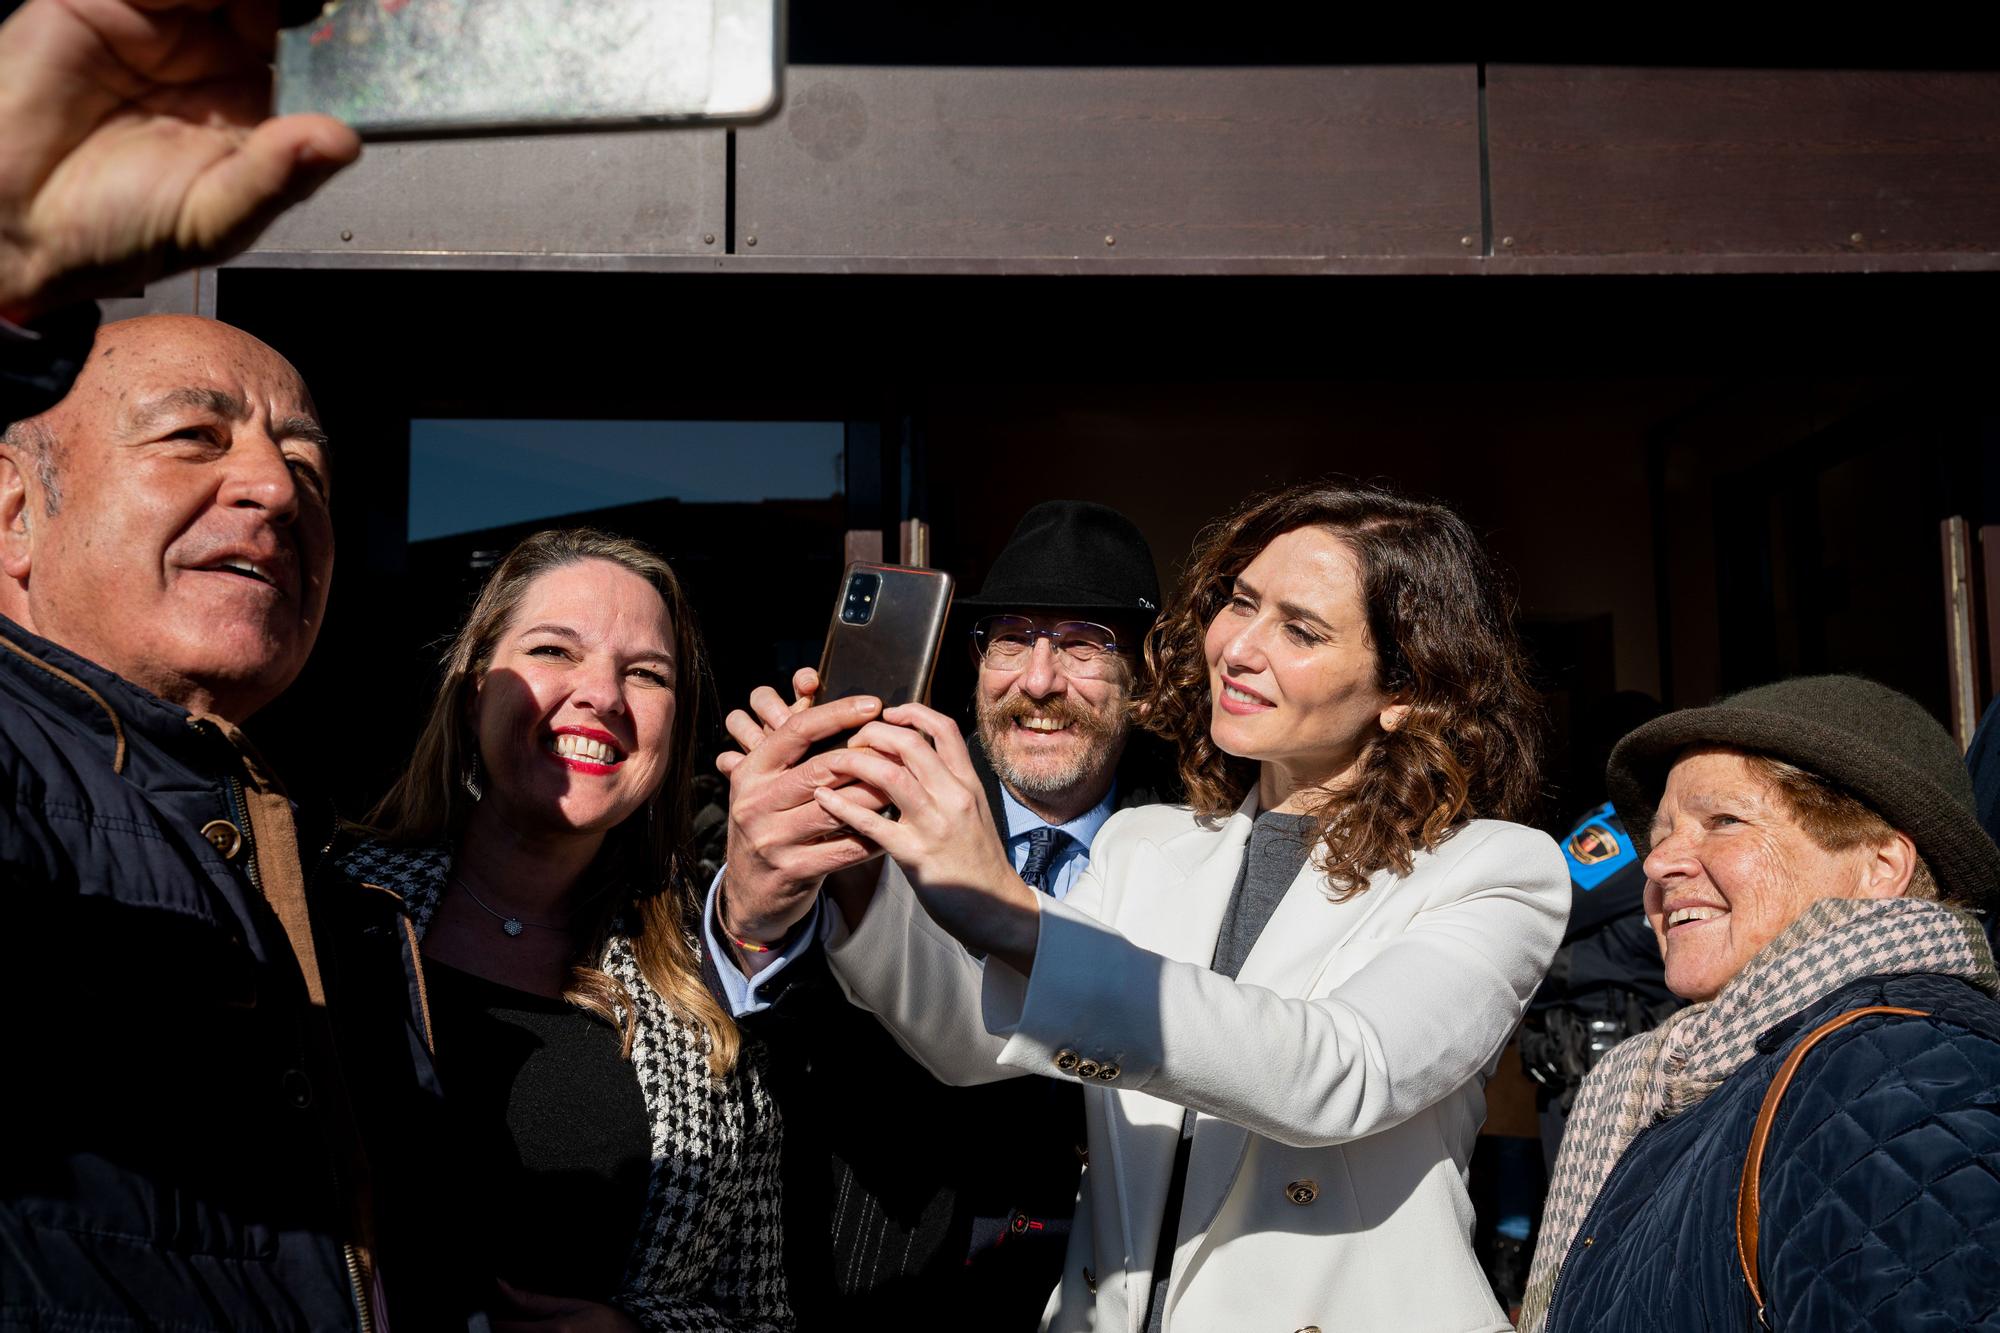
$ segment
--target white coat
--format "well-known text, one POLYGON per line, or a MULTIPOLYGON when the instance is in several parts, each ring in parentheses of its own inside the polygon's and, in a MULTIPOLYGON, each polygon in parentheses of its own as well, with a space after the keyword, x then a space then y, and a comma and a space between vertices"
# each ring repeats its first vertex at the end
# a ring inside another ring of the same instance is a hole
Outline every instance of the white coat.
POLYGON ((1164 1207, 1185 1107, 1198 1112, 1165 1310, 1167 1330, 1507 1330, 1509 1326, 1472 1254, 1467 1168, 1485 1108, 1482 1086, 1561 942, 1571 892, 1563 858, 1548 836, 1510 822, 1474 821, 1416 860, 1409 876, 1377 873, 1366 891, 1336 904, 1310 862, 1297 876, 1233 981, 1208 969, 1254 819, 1255 794, 1230 818, 1202 822, 1183 807, 1147 806, 1115 814, 1093 843, 1090 867, 1064 901, 1043 900, 1032 974, 974 959, 922 911, 906 879, 891 865, 857 929, 835 924, 827 955, 849 996, 878 1014, 935 1077, 964 1085, 1035 1072, 1084 1082, 1089 1154, 1063 1279, 1043 1316, 1046 1329, 1138 1333, 1145 1318, 1164 1207))

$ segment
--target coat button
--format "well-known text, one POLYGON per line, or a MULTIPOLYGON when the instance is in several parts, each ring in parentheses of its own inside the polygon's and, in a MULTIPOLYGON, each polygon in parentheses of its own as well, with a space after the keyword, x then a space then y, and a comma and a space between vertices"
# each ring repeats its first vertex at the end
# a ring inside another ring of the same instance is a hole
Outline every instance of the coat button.
POLYGON ((1095 1060, 1083 1059, 1076 1064, 1074 1071, 1077 1077, 1081 1079, 1092 1079, 1097 1077, 1101 1067, 1095 1060))
POLYGON ((201 830, 201 835, 225 859, 234 859, 241 850, 243 843, 242 835, 235 825, 226 820, 217 819, 209 822, 201 830))
POLYGON ((1089 1292, 1095 1294, 1097 1287, 1095 1275, 1092 1269, 1085 1267, 1082 1271, 1082 1277, 1089 1292))
POLYGON ((1099 1067, 1096 1076, 1099 1080, 1107 1082, 1115 1081, 1122 1071, 1119 1065, 1114 1062, 1105 1062, 1099 1067))
POLYGON ((1286 1197, 1296 1205, 1309 1205, 1317 1199, 1318 1189, 1316 1182, 1310 1179, 1303 1179, 1292 1182, 1285 1187, 1286 1197))
POLYGON ((1320 1327, 1315 1325, 1309 1325, 1296 1330, 1295 1333, 1321 1333, 1320 1327))
POLYGON ((287 1103, 297 1109, 309 1108, 313 1100, 313 1089, 309 1078, 302 1070, 290 1069, 283 1074, 280 1081, 282 1094, 287 1103))
POLYGON ((1054 1055, 1053 1063, 1058 1070, 1065 1073, 1075 1070, 1081 1059, 1075 1051, 1068 1049, 1061 1049, 1054 1055))

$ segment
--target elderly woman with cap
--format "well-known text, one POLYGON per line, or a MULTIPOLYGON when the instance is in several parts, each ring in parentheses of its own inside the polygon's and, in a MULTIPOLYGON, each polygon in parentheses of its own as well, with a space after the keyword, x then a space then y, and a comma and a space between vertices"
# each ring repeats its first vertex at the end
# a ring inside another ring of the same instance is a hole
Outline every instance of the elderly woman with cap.
POLYGON ((1810 1329, 2000 1328, 2000 981, 1974 909, 1990 907, 2000 886, 2000 853, 1975 820, 1968 777, 1946 732, 1912 699, 1855 677, 1792 679, 1653 721, 1627 736, 1610 759, 1613 799, 1648 836, 1646 909, 1663 949, 1668 986, 1694 1003, 1656 1030, 1619 1046, 1585 1082, 1557 1163, 1521 1325, 1530 1330, 1743 1328, 1810 1329))

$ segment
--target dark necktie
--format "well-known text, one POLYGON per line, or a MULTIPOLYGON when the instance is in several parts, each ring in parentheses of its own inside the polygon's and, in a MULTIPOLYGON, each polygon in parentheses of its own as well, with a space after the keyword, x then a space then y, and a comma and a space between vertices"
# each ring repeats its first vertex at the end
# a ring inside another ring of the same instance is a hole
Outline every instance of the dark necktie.
POLYGON ((1019 873, 1023 881, 1030 886, 1045 893, 1053 893, 1052 870, 1057 857, 1064 851, 1071 840, 1070 835, 1055 827, 1041 826, 1031 831, 1028 837, 1028 851, 1026 859, 1019 873))

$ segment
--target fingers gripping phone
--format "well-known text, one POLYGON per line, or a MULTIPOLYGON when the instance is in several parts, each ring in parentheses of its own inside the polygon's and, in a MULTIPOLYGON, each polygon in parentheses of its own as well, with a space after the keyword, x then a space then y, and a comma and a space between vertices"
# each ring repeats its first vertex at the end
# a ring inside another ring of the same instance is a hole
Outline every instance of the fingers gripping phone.
MULTIPOLYGON (((927 701, 952 596, 952 579, 944 571, 858 562, 850 564, 840 584, 819 669, 820 683, 816 705, 863 694, 880 698, 885 708, 904 703, 927 701)), ((816 743, 808 754, 822 753, 845 745, 847 732, 816 743)))

